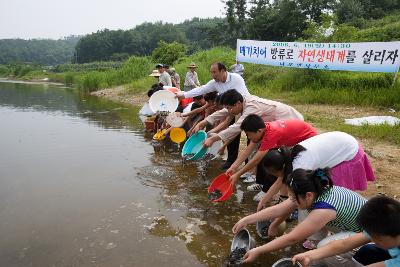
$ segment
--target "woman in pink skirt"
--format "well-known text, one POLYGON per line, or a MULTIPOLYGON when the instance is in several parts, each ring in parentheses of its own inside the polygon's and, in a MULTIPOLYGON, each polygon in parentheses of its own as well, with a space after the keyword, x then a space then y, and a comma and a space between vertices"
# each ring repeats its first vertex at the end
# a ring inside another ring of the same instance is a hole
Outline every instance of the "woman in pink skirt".
POLYGON ((334 185, 341 186, 353 190, 363 191, 367 189, 367 181, 374 181, 375 177, 369 160, 362 147, 354 137, 346 133, 337 131, 333 132, 329 132, 314 136, 301 142, 290 150, 283 147, 277 150, 270 150, 263 160, 263 164, 269 174, 280 177, 286 178, 291 172, 299 168, 309 170, 314 170, 318 168, 331 168, 331 175, 334 185))
POLYGON ((367 189, 367 181, 374 181, 375 179, 371 165, 361 145, 354 137, 346 133, 336 131, 324 133, 308 139, 298 144, 292 151, 293 161, 292 165, 294 170, 299 168, 313 170, 323 167, 328 167, 332 168, 331 175, 334 185, 341 186, 349 189, 362 191, 367 189), (296 156, 296 150, 298 151, 296 156))

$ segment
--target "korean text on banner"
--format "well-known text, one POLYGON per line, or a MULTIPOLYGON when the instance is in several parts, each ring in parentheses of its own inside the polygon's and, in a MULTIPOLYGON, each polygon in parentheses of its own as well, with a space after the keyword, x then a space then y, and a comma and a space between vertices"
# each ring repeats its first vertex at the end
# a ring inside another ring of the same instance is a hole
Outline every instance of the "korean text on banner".
POLYGON ((397 72, 400 62, 400 41, 392 42, 345 43, 311 43, 289 42, 243 40, 237 39, 237 45, 236 56, 239 61, 245 62, 285 67, 303 68, 329 70, 361 71, 368 72, 397 72))

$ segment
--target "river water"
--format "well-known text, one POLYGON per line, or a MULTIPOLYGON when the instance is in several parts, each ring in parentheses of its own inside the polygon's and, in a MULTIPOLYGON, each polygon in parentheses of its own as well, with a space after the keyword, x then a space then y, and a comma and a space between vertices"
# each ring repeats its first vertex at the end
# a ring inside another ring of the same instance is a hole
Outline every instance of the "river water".
MULTIPOLYGON (((177 145, 168 141, 156 142, 144 130, 138 115, 138 108, 114 103, 79 93, 73 89, 52 85, 0 82, 0 266, 225 266, 233 236, 231 230, 235 222, 244 215, 254 211, 257 203, 252 200, 254 193, 242 189, 246 186, 242 184, 231 199, 224 203, 212 204, 207 197, 207 188, 211 179, 220 173, 221 162, 191 162, 183 165, 177 145)), ((289 256, 294 252, 284 251, 263 256, 254 266, 269 266, 281 256, 289 256)), ((256 237, 255 226, 247 227, 260 246, 264 241, 256 237)))

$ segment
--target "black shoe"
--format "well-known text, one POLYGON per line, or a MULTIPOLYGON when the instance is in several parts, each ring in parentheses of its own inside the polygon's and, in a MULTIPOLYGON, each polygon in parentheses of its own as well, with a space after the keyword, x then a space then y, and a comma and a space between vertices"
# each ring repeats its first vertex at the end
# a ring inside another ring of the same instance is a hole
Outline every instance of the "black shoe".
POLYGON ((232 164, 231 162, 226 161, 221 167, 222 170, 226 170, 230 168, 232 164))

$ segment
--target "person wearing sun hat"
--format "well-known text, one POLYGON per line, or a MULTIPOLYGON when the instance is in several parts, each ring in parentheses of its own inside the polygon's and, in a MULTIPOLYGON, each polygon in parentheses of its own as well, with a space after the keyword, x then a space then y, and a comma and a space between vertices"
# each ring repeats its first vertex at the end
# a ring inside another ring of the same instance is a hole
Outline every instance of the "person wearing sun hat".
POLYGON ((161 83, 165 86, 172 86, 171 76, 166 72, 164 65, 160 64, 158 64, 157 63, 156 68, 160 74, 159 81, 161 83))
POLYGON ((187 92, 199 86, 200 86, 200 81, 199 83, 197 72, 195 71, 197 67, 195 63, 192 62, 188 67, 189 69, 187 73, 186 74, 184 86, 184 91, 187 92))
POLYGON ((156 69, 154 70, 153 70, 151 74, 149 76, 155 77, 158 81, 159 80, 160 74, 158 70, 156 69))

